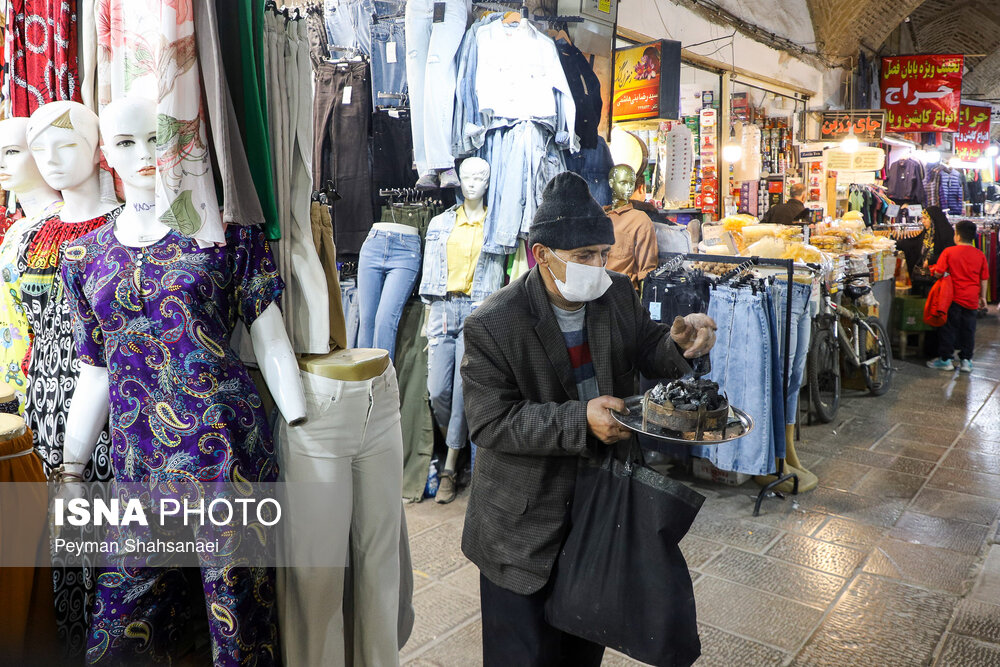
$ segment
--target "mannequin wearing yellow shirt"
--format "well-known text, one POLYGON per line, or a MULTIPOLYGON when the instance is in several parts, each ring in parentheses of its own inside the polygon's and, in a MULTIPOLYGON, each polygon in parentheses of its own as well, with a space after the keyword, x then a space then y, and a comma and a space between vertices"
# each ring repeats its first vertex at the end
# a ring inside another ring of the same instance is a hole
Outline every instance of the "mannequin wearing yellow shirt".
POLYGON ((428 354, 428 390, 437 427, 445 434, 448 454, 436 498, 439 503, 451 502, 456 495, 455 470, 459 454, 469 435, 465 418, 460 367, 464 349, 463 327, 465 319, 488 294, 486 274, 491 274, 492 258, 482 252, 486 211, 484 198, 489 185, 490 165, 482 158, 468 158, 460 165, 459 174, 464 202, 432 219, 427 231, 420 295, 429 306, 427 320, 428 354))

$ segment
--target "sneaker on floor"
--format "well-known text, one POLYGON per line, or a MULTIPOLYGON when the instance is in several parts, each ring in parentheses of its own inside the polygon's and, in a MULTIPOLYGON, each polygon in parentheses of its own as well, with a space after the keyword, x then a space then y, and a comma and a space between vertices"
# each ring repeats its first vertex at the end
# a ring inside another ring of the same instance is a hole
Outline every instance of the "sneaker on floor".
POLYGON ((938 358, 927 362, 926 363, 927 367, 929 368, 947 371, 953 371, 955 367, 951 359, 944 359, 938 358))
POLYGON ((436 189, 438 186, 438 177, 436 172, 430 172, 419 177, 415 185, 416 189, 436 189))
POLYGON ((458 188, 462 186, 459 178, 455 169, 451 168, 443 171, 438 174, 441 188, 458 188))
POLYGON ((446 504, 455 500, 457 493, 456 476, 454 471, 446 470, 440 474, 438 489, 435 496, 435 503, 446 504))
POLYGON ((971 373, 973 369, 971 360, 965 359, 961 360, 960 371, 964 373, 971 373))

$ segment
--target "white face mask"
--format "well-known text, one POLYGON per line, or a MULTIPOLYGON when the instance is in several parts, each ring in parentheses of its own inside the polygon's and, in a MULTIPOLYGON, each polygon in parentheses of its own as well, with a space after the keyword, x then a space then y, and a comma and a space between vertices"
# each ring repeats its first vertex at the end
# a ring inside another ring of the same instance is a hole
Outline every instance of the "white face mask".
POLYGON ((600 297, 608 290, 613 282, 604 267, 581 264, 565 260, 552 251, 552 255, 559 258, 566 266, 566 282, 558 280, 550 268, 549 270, 561 295, 568 301, 574 303, 582 303, 592 301, 600 297))

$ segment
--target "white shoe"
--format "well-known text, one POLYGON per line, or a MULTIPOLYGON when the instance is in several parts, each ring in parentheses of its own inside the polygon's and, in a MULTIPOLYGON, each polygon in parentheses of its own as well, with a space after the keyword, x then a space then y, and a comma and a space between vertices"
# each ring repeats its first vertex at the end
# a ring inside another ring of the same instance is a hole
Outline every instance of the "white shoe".
POLYGON ((973 369, 971 360, 965 359, 961 361, 960 371, 964 373, 971 373, 973 369))

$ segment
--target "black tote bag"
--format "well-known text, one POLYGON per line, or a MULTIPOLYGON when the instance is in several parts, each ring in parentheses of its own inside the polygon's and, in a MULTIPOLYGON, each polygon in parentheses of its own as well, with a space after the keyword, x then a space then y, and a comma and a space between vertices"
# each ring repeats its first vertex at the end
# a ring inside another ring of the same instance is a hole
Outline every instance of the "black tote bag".
POLYGON ((573 504, 571 529, 557 561, 552 580, 552 591, 546 602, 546 619, 555 628, 613 649, 657 667, 689 667, 700 655, 693 587, 688 568, 678 544, 691 525, 705 498, 691 489, 630 458, 620 462, 611 450, 601 465, 580 467, 573 504))

